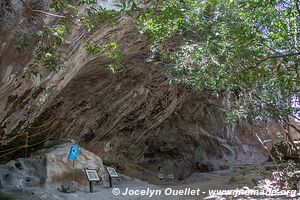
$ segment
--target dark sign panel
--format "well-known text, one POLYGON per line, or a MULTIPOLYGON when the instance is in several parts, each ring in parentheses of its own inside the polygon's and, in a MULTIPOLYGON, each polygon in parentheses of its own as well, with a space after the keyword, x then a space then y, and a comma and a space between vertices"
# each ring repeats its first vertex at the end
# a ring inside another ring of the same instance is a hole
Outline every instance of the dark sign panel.
POLYGON ((111 178, 118 178, 119 177, 117 172, 116 171, 113 167, 106 167, 109 174, 111 178))
POLYGON ((100 181, 100 179, 96 170, 94 169, 85 169, 85 171, 88 181, 91 181, 89 182, 94 181, 100 181))

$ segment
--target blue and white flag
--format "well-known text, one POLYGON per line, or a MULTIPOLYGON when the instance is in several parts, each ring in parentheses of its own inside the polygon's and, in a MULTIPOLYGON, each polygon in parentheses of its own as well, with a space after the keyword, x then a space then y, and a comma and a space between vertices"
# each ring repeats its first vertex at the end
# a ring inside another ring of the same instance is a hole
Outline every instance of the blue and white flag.
POLYGON ((79 154, 80 154, 81 148, 81 147, 74 144, 72 144, 69 154, 69 158, 72 160, 76 160, 79 154))

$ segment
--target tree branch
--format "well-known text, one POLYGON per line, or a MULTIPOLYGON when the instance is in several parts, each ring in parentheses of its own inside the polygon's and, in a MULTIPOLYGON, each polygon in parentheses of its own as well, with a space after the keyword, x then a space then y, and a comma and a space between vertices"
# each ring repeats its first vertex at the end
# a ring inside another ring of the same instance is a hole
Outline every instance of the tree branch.
POLYGON ((282 55, 270 56, 263 59, 259 61, 252 67, 248 68, 249 69, 255 68, 264 62, 270 59, 275 59, 280 58, 291 57, 300 55, 300 52, 296 52, 294 53, 286 54, 282 55))
POLYGON ((261 144, 265 150, 266 150, 269 155, 275 163, 277 170, 278 172, 279 168, 278 163, 276 159, 272 154, 271 150, 267 147, 258 135, 258 131, 259 132, 254 125, 255 133, 255 134, 258 140, 261 144))
POLYGON ((29 5, 25 0, 20 0, 25 6, 27 9, 34 13, 41 13, 47 15, 48 15, 60 18, 66 18, 66 16, 54 14, 55 13, 44 12, 46 11, 32 9, 29 5))
POLYGON ((60 18, 67 18, 64 16, 55 14, 43 11, 39 10, 32 10, 33 12, 40 13, 47 15, 48 15, 60 18))

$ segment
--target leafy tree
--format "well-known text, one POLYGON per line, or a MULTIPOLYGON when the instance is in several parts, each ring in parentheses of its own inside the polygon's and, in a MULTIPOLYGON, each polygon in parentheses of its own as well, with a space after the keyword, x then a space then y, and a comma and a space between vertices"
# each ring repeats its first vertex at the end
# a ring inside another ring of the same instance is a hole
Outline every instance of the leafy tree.
POLYGON ((177 37, 181 38, 175 49, 171 51, 163 48, 158 48, 161 58, 171 63, 174 80, 187 84, 199 90, 208 90, 217 95, 228 95, 231 99, 231 104, 226 110, 228 121, 235 121, 240 119, 257 121, 272 118, 279 121, 289 123, 289 117, 300 111, 293 104, 293 99, 299 99, 300 84, 299 67, 299 36, 300 14, 298 1, 290 1, 230 0, 226 1, 222 0, 169 0, 167 1, 155 1, 150 4, 160 6, 149 6, 139 18, 142 32, 148 35, 154 42, 162 47, 171 39, 177 37))

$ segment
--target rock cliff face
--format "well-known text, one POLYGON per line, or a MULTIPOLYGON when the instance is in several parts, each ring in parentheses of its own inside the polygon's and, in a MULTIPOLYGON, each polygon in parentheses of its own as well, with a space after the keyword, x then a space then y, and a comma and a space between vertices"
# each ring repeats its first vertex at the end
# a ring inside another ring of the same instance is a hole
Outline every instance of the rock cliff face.
MULTIPOLYGON (((117 26, 111 27, 102 25, 90 36, 101 45, 107 38, 112 38, 120 44, 123 68, 118 74, 112 74, 106 67, 111 61, 104 56, 92 57, 85 52, 84 45, 87 38, 81 37, 83 30, 79 27, 73 27, 73 33, 68 39, 72 43, 66 44, 62 53, 66 58, 65 63, 66 67, 56 72, 50 73, 42 70, 43 77, 35 77, 24 75, 24 70, 32 59, 34 41, 27 50, 19 55, 15 49, 15 37, 13 33, 20 30, 30 32, 36 31, 32 22, 25 17, 25 9, 19 1, 3 1, 0 14, 2 18, 0 32, 0 125, 1 149, 23 145, 27 135, 38 134, 38 137, 31 137, 28 144, 33 146, 41 141, 57 137, 74 139, 80 144, 102 157, 104 162, 115 165, 119 170, 132 175, 142 177, 144 173, 155 175, 159 172, 165 174, 174 174, 176 179, 183 179, 194 171, 206 171, 225 168, 234 165, 242 165, 255 163, 265 160, 266 156, 261 149, 254 136, 242 125, 237 128, 227 127, 221 113, 218 108, 223 106, 224 102, 222 98, 214 98, 206 92, 195 92, 183 86, 170 83, 167 69, 161 61, 145 62, 149 56, 149 46, 135 30, 131 18, 121 17, 117 26)), ((36 1, 37 6, 45 6, 47 1, 36 1)))

